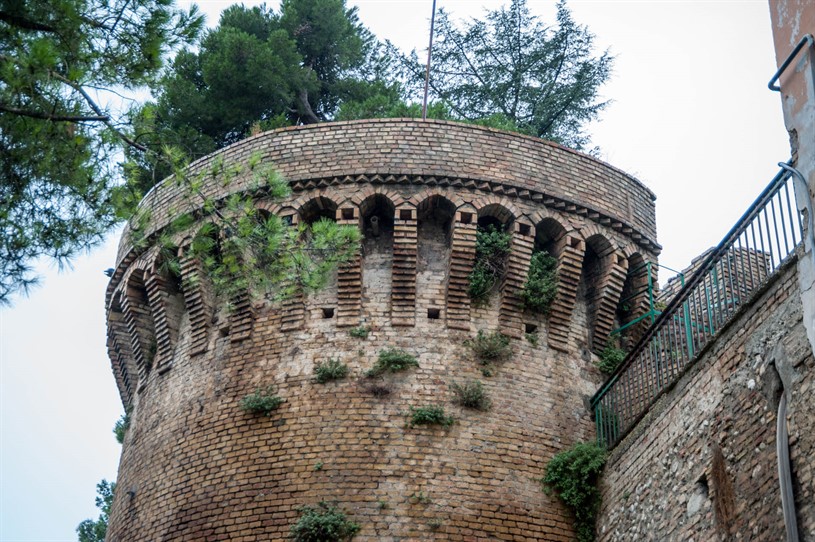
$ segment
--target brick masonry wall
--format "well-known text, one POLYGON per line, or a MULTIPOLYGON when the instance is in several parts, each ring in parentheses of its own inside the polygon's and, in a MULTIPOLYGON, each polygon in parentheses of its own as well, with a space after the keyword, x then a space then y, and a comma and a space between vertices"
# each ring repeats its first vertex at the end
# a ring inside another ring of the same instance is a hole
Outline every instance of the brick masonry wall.
POLYGON ((811 408, 815 397, 814 362, 803 325, 795 262, 786 266, 752 305, 728 326, 697 363, 614 450, 603 477, 603 506, 598 523, 599 541, 633 540, 694 541, 732 540, 775 541, 785 539, 779 487, 775 439, 779 381, 787 382, 789 442, 800 533, 803 541, 815 541, 815 492, 812 457, 815 450, 815 414, 811 408))
MULTIPOLYGON (((538 481, 549 458, 578 440, 592 440, 594 429, 585 404, 602 379, 592 364, 589 322, 611 328, 614 311, 588 315, 588 304, 615 304, 620 292, 606 287, 613 266, 587 277, 581 267, 587 238, 600 239, 615 262, 635 256, 655 262, 659 248, 653 240, 653 197, 639 182, 593 159, 535 139, 465 125, 398 120, 343 123, 265 133, 223 151, 228 159, 245 160, 255 148, 277 164, 294 188, 285 202, 257 200, 258 207, 300 221, 311 202, 336 211, 337 222, 359 226, 365 235, 357 258, 341 267, 326 289, 310 297, 297 296, 278 304, 241 294, 227 314, 196 261, 183 260, 179 283, 161 277, 155 249, 137 254, 123 238, 119 264, 108 288, 109 351, 123 402, 134 409, 124 444, 108 540, 283 540, 297 519, 299 506, 335 501, 363 526, 356 540, 570 540, 572 519, 558 501, 544 494, 538 481), (564 288, 558 310, 548 317, 526 313, 518 302, 538 224, 554 221, 564 236, 557 255, 564 288), (515 250, 504 282, 485 306, 471 306, 465 290, 475 251, 475 223, 487 213, 507 224, 515 250), (465 342, 481 330, 499 330, 512 337, 513 355, 486 377, 465 342), (383 348, 400 347, 419 357, 419 369, 371 380, 363 375, 383 348), (451 384, 469 379, 483 380, 494 406, 487 412, 468 411, 452 403, 451 384), (272 383, 285 403, 269 417, 255 417, 238 409, 242 397, 272 383), (448 429, 405 427, 410 406, 443 405, 458 421, 448 429), (338 357, 352 369, 348 379, 322 385, 313 381, 314 364, 338 357), (365 219, 374 207, 384 225, 378 237, 365 219), (361 324, 372 329, 367 340, 350 337, 348 328, 361 324), (536 346, 524 337, 531 329, 539 335, 536 346), (592 299, 587 299, 588 282, 596 282, 592 299)), ((153 209, 151 227, 160 227, 178 195, 171 184, 153 192, 142 205, 153 209)), ((220 183, 210 182, 203 189, 216 195, 220 183)), ((192 167, 206 169, 209 158, 192 167)), ((229 189, 245 189, 240 180, 229 189)))

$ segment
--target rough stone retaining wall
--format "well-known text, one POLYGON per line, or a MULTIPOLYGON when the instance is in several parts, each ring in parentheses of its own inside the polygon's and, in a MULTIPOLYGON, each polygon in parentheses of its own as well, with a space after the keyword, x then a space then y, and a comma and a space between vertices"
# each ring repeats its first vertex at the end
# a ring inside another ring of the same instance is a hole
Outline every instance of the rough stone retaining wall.
POLYGON ((603 505, 598 523, 599 541, 703 541, 726 540, 774 541, 785 539, 776 457, 776 419, 780 382, 786 382, 791 457, 800 532, 804 541, 815 541, 815 490, 813 474, 815 447, 815 364, 803 325, 797 273, 794 260, 783 268, 754 303, 737 316, 682 379, 651 410, 647 417, 615 448, 602 479, 603 505))

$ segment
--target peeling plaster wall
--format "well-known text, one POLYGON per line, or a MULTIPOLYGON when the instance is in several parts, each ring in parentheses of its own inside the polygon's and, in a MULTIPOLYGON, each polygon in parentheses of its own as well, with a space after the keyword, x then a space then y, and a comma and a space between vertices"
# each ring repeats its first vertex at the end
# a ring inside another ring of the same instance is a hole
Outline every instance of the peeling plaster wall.
MULTIPOLYGON (((789 133, 793 164, 803 175, 809 186, 809 198, 815 193, 815 50, 809 46, 799 53, 780 79, 782 105, 785 125, 789 133)), ((815 4, 810 0, 769 0, 777 65, 782 64, 806 34, 815 35, 815 4)), ((799 262, 799 270, 804 316, 810 343, 815 351, 815 270, 815 258, 811 244, 807 242, 806 255, 799 262)), ((796 188, 799 209, 805 209, 805 195, 796 188)))

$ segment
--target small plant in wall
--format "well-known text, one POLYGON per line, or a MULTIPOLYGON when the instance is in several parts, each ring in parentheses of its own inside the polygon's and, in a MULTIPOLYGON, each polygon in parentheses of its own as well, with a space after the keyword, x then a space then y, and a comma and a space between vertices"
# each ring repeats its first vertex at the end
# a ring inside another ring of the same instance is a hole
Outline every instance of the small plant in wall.
POLYGON ((370 332, 370 327, 364 326, 359 326, 354 328, 351 328, 348 332, 351 337, 362 339, 366 339, 370 332))
POLYGON ((599 359, 597 366, 602 372, 609 375, 613 373, 626 357, 626 352, 611 342, 610 341, 599 354, 599 359))
POLYGON ((330 381, 342 379, 348 375, 349 367, 338 359, 332 358, 331 359, 315 364, 314 369, 315 379, 318 383, 323 384, 330 381))
POLYGON ((255 392, 244 397, 240 402, 240 407, 243 411, 258 415, 264 415, 268 416, 282 404, 283 399, 275 394, 273 385, 265 388, 258 388, 255 392))
POLYGON ((409 420, 408 426, 412 428, 421 425, 436 425, 444 427, 452 426, 455 420, 452 417, 445 415, 443 407, 434 405, 432 406, 410 407, 409 420))
POLYGON ((591 443, 577 443, 573 447, 554 456, 547 465, 545 475, 542 481, 545 491, 549 494, 555 493, 565 505, 571 509, 575 515, 577 538, 578 542, 594 542, 595 520, 601 501, 601 497, 597 486, 601 472, 606 460, 606 449, 591 443))
POLYGON ((469 283, 468 293, 475 303, 484 303, 488 300, 491 293, 499 284, 504 275, 506 265, 506 261, 511 249, 511 234, 503 231, 490 224, 485 228, 479 228, 476 235, 476 255, 473 269, 468 277, 469 283))
POLYGON ((466 345, 470 347, 475 355, 476 359, 483 365, 488 366, 505 359, 511 355, 510 338, 497 331, 487 333, 480 329, 477 334, 473 339, 466 341, 466 345))
POLYGON ((400 349, 391 348, 380 351, 376 364, 370 370, 366 372, 366 376, 373 377, 386 373, 394 373, 404 371, 410 368, 419 366, 417 359, 412 354, 400 349))
POLYGON ((525 309, 542 314, 548 314, 558 291, 557 260, 544 250, 535 252, 532 256, 527 279, 521 294, 525 309))
POLYGON ((118 443, 123 444, 124 439, 127 432, 130 426, 131 420, 131 408, 127 408, 125 412, 116 422, 113 429, 113 432, 118 443))
POLYGON ((343 542, 351 540, 361 528, 359 524, 349 519, 343 511, 333 504, 322 501, 315 506, 305 506, 300 509, 300 518, 290 530, 291 539, 297 542, 343 542))
POLYGON ((482 383, 476 380, 469 380, 461 384, 454 382, 451 386, 454 396, 454 402, 466 408, 482 411, 486 411, 490 409, 491 405, 491 401, 487 395, 482 383))

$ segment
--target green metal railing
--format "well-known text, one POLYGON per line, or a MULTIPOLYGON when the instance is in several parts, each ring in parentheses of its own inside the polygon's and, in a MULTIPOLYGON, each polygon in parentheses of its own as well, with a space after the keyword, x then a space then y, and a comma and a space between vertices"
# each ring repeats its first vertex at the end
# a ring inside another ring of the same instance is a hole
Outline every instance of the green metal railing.
POLYGON ((598 442, 611 448, 639 421, 658 398, 694 362, 697 355, 751 296, 786 260, 802 240, 802 222, 795 203, 791 174, 782 165, 782 169, 716 248, 712 250, 694 274, 677 293, 633 348, 615 372, 592 398, 591 405, 595 418, 598 442))

